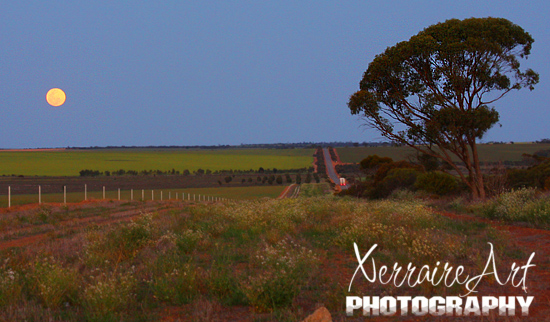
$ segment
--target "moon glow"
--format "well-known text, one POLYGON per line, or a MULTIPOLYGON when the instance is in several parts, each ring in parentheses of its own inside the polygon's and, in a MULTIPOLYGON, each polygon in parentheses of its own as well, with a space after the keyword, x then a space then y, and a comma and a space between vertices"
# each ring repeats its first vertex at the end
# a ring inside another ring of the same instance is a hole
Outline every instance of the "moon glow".
POLYGON ((56 106, 55 107, 63 105, 66 99, 66 95, 64 91, 58 88, 52 88, 47 92, 46 97, 47 102, 52 106, 56 106))

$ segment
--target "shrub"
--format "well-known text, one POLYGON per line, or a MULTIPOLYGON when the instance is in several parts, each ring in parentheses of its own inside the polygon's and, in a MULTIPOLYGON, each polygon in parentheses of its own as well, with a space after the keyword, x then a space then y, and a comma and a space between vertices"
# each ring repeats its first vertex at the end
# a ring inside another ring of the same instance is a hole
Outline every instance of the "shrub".
POLYGON ((107 232, 89 231, 87 238, 88 243, 85 247, 85 257, 88 265, 101 266, 108 265, 109 262, 118 261, 122 259, 133 258, 141 248, 142 248, 150 241, 153 236, 152 217, 150 214, 144 214, 139 218, 127 224, 114 228, 107 232))
POLYGON ((151 289, 155 297, 161 301, 171 303, 177 305, 188 304, 194 299, 197 293, 197 278, 195 270, 189 263, 181 264, 181 263, 167 271, 165 266, 164 272, 160 273, 154 277, 150 284, 151 289))
POLYGON ((247 304, 246 298, 241 289, 231 267, 231 263, 222 261, 222 264, 215 261, 208 273, 208 277, 207 284, 209 291, 223 303, 227 305, 238 305, 247 304))
POLYGON ((112 237, 119 240, 121 245, 127 250, 131 251, 141 247, 147 242, 148 242, 152 235, 152 226, 151 228, 152 219, 150 215, 144 215, 136 220, 131 222, 127 225, 122 226, 119 230, 115 231, 115 233, 112 237))
POLYGON ((75 300, 77 289, 77 277, 76 272, 68 269, 64 269, 57 261, 52 258, 46 258, 42 260, 37 260, 32 268, 33 274, 34 289, 36 290, 36 294, 42 303, 49 308, 56 308, 65 302, 72 302, 75 300))
POLYGON ((190 253, 194 251, 200 241, 206 238, 205 234, 204 234, 199 230, 195 231, 190 229, 188 229, 177 235, 176 240, 176 245, 179 250, 183 253, 190 253))
POLYGON ((120 316, 123 310, 135 301, 135 294, 134 292, 137 282, 131 271, 126 274, 106 274, 104 273, 92 278, 92 283, 86 286, 83 293, 82 298, 83 305, 85 309, 85 314, 88 320, 97 321, 117 321, 121 320, 120 316))
POLYGON ((290 175, 288 174, 284 175, 286 176, 286 182, 288 183, 292 183, 292 179, 290 175))
POLYGON ((386 197, 390 195, 394 190, 399 189, 406 189, 414 187, 415 182, 420 174, 420 172, 414 169, 406 168, 398 168, 390 170, 387 176, 377 185, 377 189, 374 190, 376 197, 386 197))
POLYGON ((550 161, 546 161, 526 169, 512 169, 508 171, 508 178, 511 188, 531 187, 540 188, 544 188, 547 178, 550 178, 550 161))
POLYGON ((285 239, 272 246, 267 245, 259 252, 255 256, 257 263, 261 269, 260 274, 251 274, 248 280, 242 284, 242 289, 250 304, 258 311, 267 311, 267 310, 290 306, 295 298, 298 294, 305 283, 307 283, 311 275, 319 260, 311 251, 290 241, 285 239))
POLYGON ((393 159, 389 157, 381 157, 377 155, 370 155, 361 161, 360 160, 360 165, 361 169, 367 171, 372 170, 382 165, 382 164, 391 163, 393 162, 393 159))
POLYGON ((421 166, 415 165, 410 163, 406 161, 396 161, 398 162, 394 162, 384 163, 379 167, 374 176, 374 179, 375 183, 381 182, 389 173, 391 171, 395 169, 414 169, 418 171, 422 171, 423 170, 421 166))
POLYGON ((438 158, 435 157, 428 154, 423 153, 417 156, 417 158, 419 163, 423 166, 426 171, 433 171, 438 170, 440 166, 440 162, 438 158))
POLYGON ((479 207, 479 212, 484 216, 495 219, 501 219, 509 221, 519 221, 528 222, 545 227, 550 223, 550 197, 547 196, 539 198, 537 196, 537 192, 535 188, 522 188, 502 194, 496 198, 485 203, 479 207))
POLYGON ((441 172, 429 172, 419 175, 414 186, 418 189, 426 191, 434 194, 441 195, 445 195, 450 193, 456 190, 458 186, 457 181, 455 177, 449 174, 441 172))
POLYGON ((21 296, 22 288, 21 274, 10 267, 7 267, 8 260, 5 260, 3 265, 0 268, 0 307, 9 306, 7 305, 13 304, 20 300, 21 296))

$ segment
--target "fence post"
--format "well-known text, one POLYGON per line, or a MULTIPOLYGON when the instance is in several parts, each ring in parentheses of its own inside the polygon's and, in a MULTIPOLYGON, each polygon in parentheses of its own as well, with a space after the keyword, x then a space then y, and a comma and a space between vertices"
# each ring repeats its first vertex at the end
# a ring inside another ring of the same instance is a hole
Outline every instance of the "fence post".
POLYGON ((8 186, 8 208, 12 207, 11 206, 11 186, 8 186))
POLYGON ((144 198, 144 189, 142 189, 142 201, 146 200, 144 198))
POLYGON ((105 186, 103 186, 103 199, 105 199, 105 186))
POLYGON ((118 188, 118 199, 120 202, 120 188, 118 188))
POLYGON ((41 203, 41 187, 39 184, 38 188, 39 196, 39 206, 41 203))
POLYGON ((178 200, 178 194, 176 191, 175 195, 175 199, 178 200))
POLYGON ((85 184, 85 199, 84 199, 86 202, 87 198, 87 184, 85 184))
POLYGON ((131 201, 133 201, 133 189, 131 189, 131 201))
POLYGON ((162 202, 163 198, 163 192, 161 189, 160 195, 160 199, 162 202))
POLYGON ((66 206, 66 187, 64 184, 64 203, 66 206))
POLYGON ((172 199, 171 198, 171 192, 169 192, 169 196, 168 200, 172 199))
POLYGON ((152 198, 151 200, 154 200, 154 190, 151 190, 151 194, 152 198))

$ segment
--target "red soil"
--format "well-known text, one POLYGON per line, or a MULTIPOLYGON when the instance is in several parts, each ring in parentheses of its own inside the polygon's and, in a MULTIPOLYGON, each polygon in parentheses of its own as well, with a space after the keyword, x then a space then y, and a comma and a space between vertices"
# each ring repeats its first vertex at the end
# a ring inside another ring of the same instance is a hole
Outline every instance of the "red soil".
POLYGON ((527 279, 528 284, 527 286, 528 292, 523 296, 535 296, 529 311, 529 317, 524 320, 541 321, 550 321, 550 231, 541 229, 522 227, 514 225, 510 225, 488 219, 456 214, 445 212, 438 212, 442 215, 458 220, 477 221, 484 222, 501 231, 507 232, 513 241, 529 256, 532 252, 536 252, 532 263, 537 266, 530 268, 527 279))

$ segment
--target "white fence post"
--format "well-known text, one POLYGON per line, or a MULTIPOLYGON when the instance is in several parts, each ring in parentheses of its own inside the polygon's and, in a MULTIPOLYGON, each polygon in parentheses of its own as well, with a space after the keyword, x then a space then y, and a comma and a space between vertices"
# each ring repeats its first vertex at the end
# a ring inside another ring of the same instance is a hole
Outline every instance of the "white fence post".
POLYGON ((8 186, 8 208, 12 207, 11 206, 11 186, 8 186))

